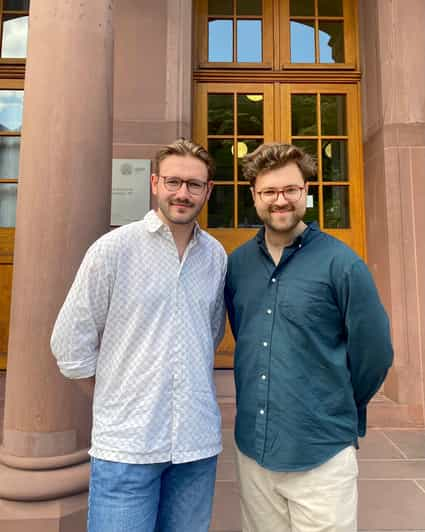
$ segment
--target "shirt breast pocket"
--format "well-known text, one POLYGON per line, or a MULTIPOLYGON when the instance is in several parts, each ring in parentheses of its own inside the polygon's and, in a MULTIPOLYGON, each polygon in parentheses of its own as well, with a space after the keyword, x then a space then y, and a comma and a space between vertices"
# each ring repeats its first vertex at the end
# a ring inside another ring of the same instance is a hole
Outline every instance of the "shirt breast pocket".
POLYGON ((327 283, 314 280, 291 280, 284 285, 279 303, 279 310, 282 316, 291 321, 307 324, 311 323, 317 325, 323 322, 335 321, 340 319, 340 312, 332 293, 331 287, 327 283))

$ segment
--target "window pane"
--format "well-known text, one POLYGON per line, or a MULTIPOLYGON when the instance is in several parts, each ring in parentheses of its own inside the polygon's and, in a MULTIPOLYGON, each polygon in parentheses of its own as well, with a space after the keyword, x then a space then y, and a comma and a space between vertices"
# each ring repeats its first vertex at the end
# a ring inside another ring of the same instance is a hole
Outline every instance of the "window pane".
POLYGON ((322 140, 322 163, 323 181, 348 181, 347 141, 343 140, 322 140))
POLYGON ((347 186, 323 186, 324 208, 324 224, 325 228, 350 228, 349 215, 349 191, 347 186))
POLYGON ((238 188, 238 227, 258 227, 262 225, 256 213, 251 193, 249 186, 239 185, 238 188))
POLYGON ((16 17, 10 18, 4 17, 3 25, 1 57, 6 58, 25 58, 27 50, 28 24, 28 16, 22 16, 20 17, 16 17))
POLYGON ((263 139, 239 139, 238 142, 238 180, 245 181, 242 171, 241 166, 242 157, 249 153, 251 153, 259 146, 263 143, 263 139))
POLYGON ((255 94, 239 94, 237 97, 237 111, 238 115, 237 130, 238 135, 263 135, 263 95, 255 94))
POLYGON ((319 205, 318 186, 309 186, 308 190, 307 201, 307 206, 306 213, 304 217, 304 222, 308 222, 319 221, 319 205))
POLYGON ((342 0, 318 0, 318 12, 319 16, 343 16, 343 11, 342 0))
MULTIPOLYGON (((293 145, 299 147, 314 158, 314 159, 317 163, 318 158, 317 155, 317 141, 315 140, 306 140, 296 139, 292 141, 293 145)), ((312 176, 314 177, 309 178, 309 182, 317 180, 317 176, 312 176)))
POLYGON ((208 14, 213 15, 233 15, 233 0, 208 0, 208 14))
POLYGON ((4 0, 3 5, 3 10, 18 11, 24 10, 28 11, 29 9, 29 5, 30 1, 28 0, 4 0))
POLYGON ((317 96, 315 95, 299 94, 293 94, 291 98, 292 132, 292 136, 304 136, 317 135, 317 109, 316 104, 317 96))
POLYGON ((237 15, 241 15, 260 16, 262 15, 262 0, 238 0, 237 5, 237 15))
POLYGON ((213 188, 211 196, 208 202, 208 227, 212 228, 227 227, 234 227, 234 189, 233 185, 229 186, 223 185, 217 185, 213 188))
POLYGON ((346 135, 346 99, 345 95, 327 95, 321 94, 321 117, 322 135, 346 135))
POLYGON ((224 180, 234 180, 233 163, 234 160, 233 155, 233 140, 222 140, 210 139, 208 142, 208 151, 215 161, 216 167, 215 180, 219 181, 224 180))
POLYGON ((210 20, 208 23, 208 61, 213 62, 233 62, 233 21, 229 20, 210 20))
POLYGON ((290 16, 315 16, 314 7, 314 0, 290 0, 290 16))
POLYGON ((261 63, 262 59, 262 25, 261 20, 237 20, 237 62, 246 62, 261 63))
POLYGON ((20 131, 22 127, 23 97, 23 91, 5 90, 0 90, 0 130, 3 131, 9 130, 10 131, 20 131))
POLYGON ((0 178, 17 178, 19 174, 20 137, 8 137, 2 136, 0 139, 0 178))
POLYGON ((291 63, 315 63, 315 56, 314 25, 314 21, 305 21, 301 22, 297 21, 291 21, 290 26, 290 31, 291 63))
POLYGON ((233 94, 208 94, 208 135, 217 135, 234 134, 234 119, 233 98, 233 94))
POLYGON ((319 22, 319 37, 320 59, 320 63, 344 63, 344 27, 342 22, 319 22))
POLYGON ((17 188, 17 184, 0 183, 0 227, 16 227, 16 210, 17 188))

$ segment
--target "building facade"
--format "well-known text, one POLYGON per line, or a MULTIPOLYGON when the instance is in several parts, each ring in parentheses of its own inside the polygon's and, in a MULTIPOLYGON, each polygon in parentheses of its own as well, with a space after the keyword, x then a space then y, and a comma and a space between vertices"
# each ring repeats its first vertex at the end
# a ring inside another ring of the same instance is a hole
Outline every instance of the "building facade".
MULTIPOLYGON (((368 0, 94 0, 76 3, 47 0, 0 0, 1 31, 0 83, 0 365, 7 372, 3 440, 0 456, 0 523, 5 531, 25 530, 31 520, 33 530, 84 530, 90 423, 90 400, 59 375, 48 347, 52 324, 85 251, 93 240, 110 229, 111 159, 151 159, 159 147, 182 135, 207 146, 217 162, 216 186, 199 222, 230 251, 256 233, 258 224, 247 186, 239 171, 239 158, 263 142, 276 141, 298 144, 317 157, 319 173, 310 183, 307 218, 350 245, 367 261, 391 318, 396 360, 377 400, 369 408, 369 425, 391 427, 424 427, 425 244, 421 235, 424 219, 425 110, 423 92, 425 81, 425 40, 420 23, 425 17, 423 0, 368 0)), ((230 395, 233 343, 228 331, 216 355, 216 377, 219 391, 230 395)))

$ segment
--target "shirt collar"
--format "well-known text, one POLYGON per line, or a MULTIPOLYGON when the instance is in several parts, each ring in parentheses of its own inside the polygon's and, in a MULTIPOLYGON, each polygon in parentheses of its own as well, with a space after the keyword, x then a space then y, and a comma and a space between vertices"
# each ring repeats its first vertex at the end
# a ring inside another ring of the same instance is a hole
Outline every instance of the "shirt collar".
MULTIPOLYGON (((151 210, 144 216, 144 221, 148 232, 153 233, 157 232, 162 231, 170 232, 168 225, 163 222, 155 210, 151 210)), ((201 233, 201 230, 198 222, 195 222, 192 238, 193 242, 197 242, 201 233)))
MULTIPOLYGON (((301 234, 297 236, 293 242, 289 247, 296 246, 300 244, 304 245, 316 235, 313 234, 317 231, 320 231, 319 227, 317 222, 307 222, 307 226, 301 234)), ((265 247, 265 227, 263 226, 258 232, 256 236, 257 244, 261 247, 265 247)))

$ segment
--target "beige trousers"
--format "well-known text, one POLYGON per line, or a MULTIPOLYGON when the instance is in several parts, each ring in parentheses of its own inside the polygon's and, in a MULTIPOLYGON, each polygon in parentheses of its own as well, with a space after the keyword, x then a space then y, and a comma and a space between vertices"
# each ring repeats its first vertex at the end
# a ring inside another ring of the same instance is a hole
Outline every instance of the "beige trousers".
POLYGON ((325 463, 309 471, 293 472, 275 472, 263 468, 236 448, 237 466, 240 488, 242 523, 243 532, 357 532, 357 486, 358 468, 355 449, 351 446, 346 448, 325 463))

